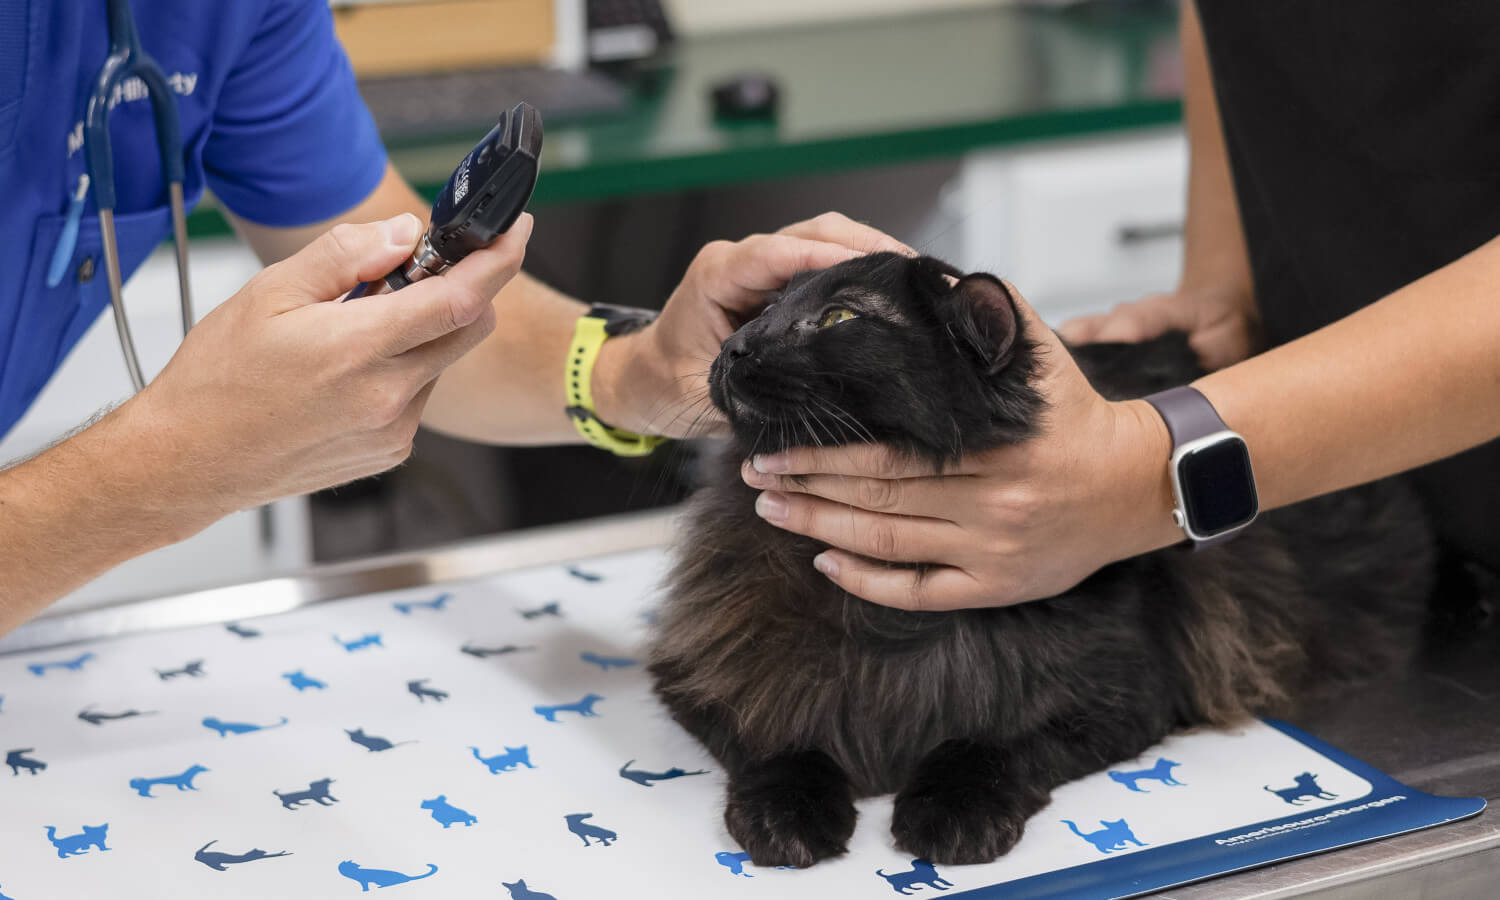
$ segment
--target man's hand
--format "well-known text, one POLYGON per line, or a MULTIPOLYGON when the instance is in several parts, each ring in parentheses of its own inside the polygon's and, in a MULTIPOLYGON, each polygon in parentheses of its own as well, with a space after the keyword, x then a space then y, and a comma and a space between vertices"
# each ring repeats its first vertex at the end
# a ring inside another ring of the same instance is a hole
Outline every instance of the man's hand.
POLYGON ((881 604, 923 611, 1004 605, 1051 596, 1068 589, 1105 564, 1171 543, 1181 537, 1170 517, 1172 502, 1166 467, 1170 442, 1163 422, 1144 401, 1109 402, 1092 389, 1065 348, 1012 288, 1029 336, 1039 344, 1040 370, 1035 383, 1048 403, 1040 434, 1024 443, 966 457, 941 474, 878 446, 858 445, 826 450, 803 448, 747 461, 741 472, 747 484, 765 491, 757 500, 756 511, 770 523, 831 545, 814 563, 827 577, 853 594, 881 604), (885 562, 930 564, 927 570, 889 567, 885 562))
POLYGON ((216 515, 283 497, 327 487, 387 470, 407 458, 424 403, 440 373, 490 333, 496 323, 491 298, 520 268, 532 222, 526 215, 491 247, 474 253, 441 276, 422 281, 399 292, 341 303, 335 302, 359 282, 379 278, 405 259, 421 234, 421 221, 408 214, 368 225, 338 225, 297 254, 264 270, 194 328, 159 377, 121 411, 145 419, 189 483, 181 486, 196 503, 210 502, 216 515))
POLYGON ((1215 370, 1241 361, 1261 349, 1260 323, 1252 295, 1245 291, 1227 289, 1180 289, 1175 292, 1152 295, 1137 301, 1117 305, 1107 313, 1068 320, 1057 330, 1069 343, 1138 342, 1150 339, 1172 329, 1188 333, 1190 344, 1206 369, 1215 370))
POLYGON ((824 268, 870 252, 891 251, 912 254, 911 249, 880 232, 837 213, 827 213, 768 235, 753 235, 737 242, 715 241, 701 249, 654 324, 637 333, 605 342, 595 370, 596 410, 603 421, 630 431, 679 437, 721 432, 725 423, 708 401, 707 373, 724 340, 762 308, 767 292, 782 288, 796 273, 824 268))

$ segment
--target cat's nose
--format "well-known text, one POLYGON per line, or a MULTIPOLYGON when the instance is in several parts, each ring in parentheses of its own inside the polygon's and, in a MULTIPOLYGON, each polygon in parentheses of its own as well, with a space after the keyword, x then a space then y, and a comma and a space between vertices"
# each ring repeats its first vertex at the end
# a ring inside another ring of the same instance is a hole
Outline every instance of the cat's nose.
POLYGON ((732 361, 742 359, 750 354, 749 343, 742 333, 737 332, 724 342, 720 352, 732 361))

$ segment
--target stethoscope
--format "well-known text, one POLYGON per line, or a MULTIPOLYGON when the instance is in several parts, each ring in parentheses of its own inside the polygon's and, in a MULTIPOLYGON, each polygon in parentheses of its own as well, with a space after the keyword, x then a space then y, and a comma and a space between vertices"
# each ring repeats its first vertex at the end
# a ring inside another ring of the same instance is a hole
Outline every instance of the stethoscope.
POLYGON ((183 149, 175 100, 162 70, 141 45, 128 0, 107 0, 109 52, 89 97, 84 124, 84 144, 88 174, 82 177, 70 205, 63 231, 48 273, 49 287, 58 284, 76 246, 78 229, 88 189, 93 189, 98 209, 105 267, 119 341, 135 392, 144 388, 145 382, 124 308, 118 245, 115 224, 116 193, 108 121, 111 99, 118 87, 132 77, 141 79, 151 103, 164 180, 167 184, 171 209, 184 336, 194 323, 188 272, 188 243, 185 214, 183 149))

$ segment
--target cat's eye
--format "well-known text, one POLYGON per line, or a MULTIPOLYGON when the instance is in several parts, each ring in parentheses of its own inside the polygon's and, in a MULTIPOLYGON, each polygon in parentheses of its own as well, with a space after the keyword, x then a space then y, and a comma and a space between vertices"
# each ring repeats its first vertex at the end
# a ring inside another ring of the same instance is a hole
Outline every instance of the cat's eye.
POLYGON ((834 307, 826 311, 823 315, 819 323, 819 328, 826 328, 859 317, 857 313, 845 307, 834 307))

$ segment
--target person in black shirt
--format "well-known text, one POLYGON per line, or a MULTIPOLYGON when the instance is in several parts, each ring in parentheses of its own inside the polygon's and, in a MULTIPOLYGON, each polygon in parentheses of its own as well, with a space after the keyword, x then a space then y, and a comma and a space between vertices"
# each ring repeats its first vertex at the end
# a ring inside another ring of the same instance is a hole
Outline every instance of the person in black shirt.
MULTIPOLYGON (((1495 0, 1455 0, 1436 5, 1384 0, 1350 4, 1301 0, 1202 0, 1182 6, 1186 122, 1191 151, 1184 271, 1177 289, 1062 326, 1068 342, 1136 341, 1181 328, 1211 373, 1194 383, 1249 446, 1263 510, 1412 469, 1444 539, 1464 556, 1500 571, 1500 266, 1500 22, 1495 0)), ((1054 595, 1109 562, 1181 541, 1165 462, 1172 446, 1162 420, 1145 402, 1107 403, 1085 383, 1064 346, 1025 308, 1048 362, 1040 378, 1051 407, 1048 429, 1034 441, 964 460, 941 477, 875 447, 796 451, 753 461, 744 479, 764 492, 756 506, 766 520, 833 545, 814 564, 847 590, 876 602, 923 610, 1007 604, 1054 595), (927 571, 887 567, 871 559, 934 563, 927 571)))

